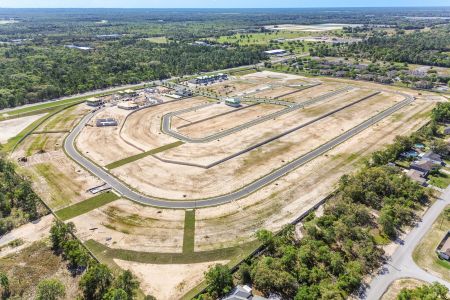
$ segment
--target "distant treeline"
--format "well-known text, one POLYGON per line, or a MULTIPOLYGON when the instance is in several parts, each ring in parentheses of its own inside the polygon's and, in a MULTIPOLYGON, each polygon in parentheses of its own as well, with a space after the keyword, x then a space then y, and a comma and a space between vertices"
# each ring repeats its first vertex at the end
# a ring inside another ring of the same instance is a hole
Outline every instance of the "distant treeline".
POLYGON ((263 48, 257 47, 240 47, 230 48, 199 46, 182 43, 157 44, 142 40, 130 39, 123 39, 119 41, 106 43, 97 49, 90 51, 82 51, 56 46, 43 47, 18 45, 0 48, 0 108, 13 107, 24 104, 38 102, 44 100, 117 85, 167 78, 171 76, 180 76, 256 63, 264 59, 263 48))

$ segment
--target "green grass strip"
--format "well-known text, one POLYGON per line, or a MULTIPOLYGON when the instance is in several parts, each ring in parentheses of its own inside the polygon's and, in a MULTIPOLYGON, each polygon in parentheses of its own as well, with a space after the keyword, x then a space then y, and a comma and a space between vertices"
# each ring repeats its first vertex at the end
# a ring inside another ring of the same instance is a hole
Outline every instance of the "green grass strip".
POLYGON ((73 205, 67 207, 62 209, 55 212, 58 217, 64 221, 86 213, 94 209, 98 208, 111 202, 120 198, 115 193, 108 191, 110 192, 103 193, 99 195, 73 205))
POLYGON ((142 252, 122 249, 110 248, 94 240, 89 240, 84 243, 94 254, 101 254, 109 259, 115 258, 118 259, 142 263, 159 264, 180 264, 197 263, 221 260, 231 260, 229 264, 232 266, 241 260, 246 258, 250 253, 260 245, 258 241, 249 242, 238 246, 213 250, 188 253, 170 253, 148 252, 142 252))
POLYGON ((194 252, 195 240, 195 210, 186 210, 185 213, 184 231, 183 242, 183 253, 185 254, 194 252))
POLYGON ((82 96, 74 98, 69 99, 43 103, 38 105, 31 106, 22 108, 19 108, 6 112, 6 116, 0 116, 0 121, 5 120, 44 113, 49 112, 57 108, 79 102, 82 102, 89 98, 95 97, 99 97, 113 94, 123 90, 130 89, 137 90, 135 89, 140 89, 144 87, 144 85, 140 85, 135 87, 129 88, 123 88, 111 91, 105 92, 99 92, 98 94, 94 94, 87 96, 82 96))
POLYGON ((110 170, 138 160, 143 158, 147 156, 156 154, 184 144, 184 142, 180 141, 178 141, 173 143, 162 146, 158 148, 157 148, 132 156, 126 158, 112 163, 105 166, 106 168, 110 170))

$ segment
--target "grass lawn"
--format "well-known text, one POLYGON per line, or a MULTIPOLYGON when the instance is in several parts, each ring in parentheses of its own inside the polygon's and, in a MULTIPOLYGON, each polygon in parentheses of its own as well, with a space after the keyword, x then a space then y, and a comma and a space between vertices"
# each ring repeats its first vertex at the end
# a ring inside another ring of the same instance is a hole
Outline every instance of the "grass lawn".
POLYGON ((52 208, 56 208, 65 206, 70 204, 74 197, 79 196, 78 188, 74 186, 72 181, 70 177, 58 170, 53 164, 49 163, 39 163, 41 164, 36 164, 33 168, 38 175, 42 176, 49 187, 51 192, 51 201, 47 204, 52 208))
POLYGON ((185 215, 184 229, 183 244, 183 253, 192 253, 194 252, 195 240, 195 210, 186 210, 185 215))
POLYGON ((155 149, 148 151, 132 156, 123 159, 112 163, 105 166, 106 168, 110 170, 138 160, 143 158, 149 155, 157 154, 157 153, 168 150, 175 147, 182 145, 183 143, 182 141, 178 141, 173 143, 165 145, 155 149))
MULTIPOLYGON (((430 230, 421 241, 414 251, 413 256, 414 261, 421 267, 426 270, 428 270, 435 274, 436 274, 445 280, 450 281, 450 263, 446 261, 439 259, 435 251, 437 246, 450 228, 450 221, 445 219, 443 213, 441 214, 432 226, 430 230)), ((448 209, 450 206, 447 206, 448 209)))
POLYGON ((237 34, 230 36, 222 36, 214 40, 220 43, 237 43, 240 45, 252 45, 257 44, 262 45, 269 44, 271 40, 278 39, 289 39, 308 36, 312 35, 307 32, 281 31, 275 31, 271 32, 263 33, 241 34, 237 34))
POLYGON ((56 211, 56 215, 64 221, 70 219, 88 212, 92 210, 107 204, 115 200, 119 199, 119 196, 112 192, 106 192, 78 203, 60 210, 56 211))
POLYGON ((437 174, 433 175, 429 175, 430 183, 432 185, 441 188, 446 188, 450 183, 450 175, 447 174, 442 172, 438 172, 437 174))

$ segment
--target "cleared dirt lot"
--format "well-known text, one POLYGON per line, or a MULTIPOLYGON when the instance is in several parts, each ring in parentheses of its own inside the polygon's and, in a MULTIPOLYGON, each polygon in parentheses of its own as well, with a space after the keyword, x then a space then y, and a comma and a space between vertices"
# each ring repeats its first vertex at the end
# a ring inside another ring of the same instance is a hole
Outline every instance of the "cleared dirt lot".
POLYGON ((53 209, 59 209, 64 207, 87 199, 94 196, 86 190, 102 183, 98 178, 93 176, 87 171, 64 155, 64 151, 60 150, 59 151, 49 152, 41 154, 35 154, 28 159, 28 163, 24 165, 33 179, 33 185, 34 189, 43 200, 53 209))
POLYGON ((427 115, 434 106, 435 102, 419 100, 369 129, 364 131, 353 138, 331 150, 327 154, 312 161, 247 197, 231 203, 217 207, 200 209, 196 210, 196 250, 206 250, 235 245, 252 239, 257 229, 264 228, 275 231, 281 229, 287 222, 291 221, 330 193, 335 187, 339 179, 342 175, 353 171, 361 162, 362 158, 390 143, 398 135, 406 135, 416 130, 427 122, 427 115))
POLYGON ((77 235, 84 241, 92 239, 109 247, 119 249, 129 249, 137 251, 152 252, 160 252, 177 253, 182 251, 185 212, 182 210, 163 210, 150 207, 145 207, 124 199, 120 199, 83 215, 77 217, 70 220, 75 223, 77 230, 77 235))
MULTIPOLYGON (((113 173, 131 186, 147 194, 165 198, 177 199, 200 198, 227 193, 247 184, 264 175, 283 164, 300 156, 385 109, 391 106, 403 97, 378 95, 292 133, 278 140, 265 145, 207 170, 195 167, 190 167, 173 164, 163 163, 152 157, 145 158, 113 170, 113 173), (142 174, 150 174, 143 177, 142 174), (364 110, 364 114, 359 113, 364 110)), ((273 127, 265 126, 265 131, 256 126, 241 132, 207 144, 185 144, 156 155, 167 159, 171 159, 201 163, 207 163, 235 152, 252 143, 273 135, 279 130, 285 130, 290 127, 277 120, 273 127), (246 134, 252 134, 252 138, 246 134)), ((298 125, 300 117, 294 115, 293 124, 298 125)), ((306 110, 298 112, 307 120, 306 110)), ((322 109, 315 108, 320 114, 322 109)), ((365 90, 365 95, 369 94, 365 90)))
POLYGON ((169 265, 153 264, 148 264, 125 261, 117 259, 113 261, 123 269, 130 269, 133 273, 141 282, 141 288, 145 293, 153 296, 159 300, 167 300, 178 299, 200 283, 203 279, 203 274, 212 266, 216 264, 225 264, 229 261, 218 261, 202 263, 188 264, 173 264, 169 265))
POLYGON ((36 115, 25 117, 10 120, 2 121, 0 123, 0 144, 6 143, 9 139, 17 135, 29 125, 33 123, 35 121, 44 116, 46 114, 42 114, 40 115, 36 115))
POLYGON ((285 108, 284 106, 268 104, 260 104, 241 110, 239 110, 233 113, 222 116, 209 120, 205 122, 195 124, 191 126, 178 129, 177 131, 183 134, 192 138, 199 138, 208 136, 218 132, 232 128, 236 126, 244 123, 261 117, 277 111, 281 110, 285 108))
POLYGON ((107 107, 99 113, 88 124, 92 126, 86 126, 81 132, 76 141, 77 149, 84 155, 102 165, 110 164, 109 163, 143 152, 129 144, 120 138, 119 132, 125 118, 131 112, 115 107, 107 107), (100 118, 115 118, 118 122, 119 126, 115 127, 95 127, 95 121, 100 118))
POLYGON ((177 141, 178 140, 167 135, 162 134, 160 130, 162 116, 170 112, 184 109, 206 103, 208 103, 207 99, 202 97, 195 97, 161 105, 138 111, 129 117, 122 130, 122 138, 132 144, 146 151, 160 147, 177 141))

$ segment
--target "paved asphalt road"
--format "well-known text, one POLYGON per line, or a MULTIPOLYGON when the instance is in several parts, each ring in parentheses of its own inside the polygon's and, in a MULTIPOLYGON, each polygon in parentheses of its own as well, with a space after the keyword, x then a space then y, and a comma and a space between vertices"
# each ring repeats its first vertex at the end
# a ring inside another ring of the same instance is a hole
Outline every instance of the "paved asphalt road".
POLYGON ((230 202, 241 198, 257 190, 317 157, 376 123, 414 101, 412 97, 402 94, 405 99, 386 110, 378 114, 308 153, 294 160, 278 169, 243 187, 235 191, 225 195, 202 199, 194 200, 170 200, 160 199, 139 194, 131 189, 125 184, 117 179, 104 169, 98 166, 78 152, 74 145, 74 141, 89 120, 93 117, 95 113, 91 113, 84 117, 78 125, 73 129, 64 142, 64 147, 67 153, 72 159, 108 184, 119 193, 129 199, 140 203, 157 207, 170 208, 182 208, 187 209, 192 208, 214 206, 230 202))
MULTIPOLYGON (((450 290, 450 283, 439 278, 427 272, 416 265, 412 258, 412 253, 420 241, 446 206, 450 204, 450 187, 448 187, 441 196, 429 209, 423 217, 421 222, 406 236, 403 242, 388 261, 383 267, 381 272, 374 278, 360 299, 376 300, 381 298, 384 293, 391 283, 400 278, 416 278, 430 283, 436 281, 446 285, 450 290)), ((437 255, 434 253, 429 253, 429 255, 437 255)))
POLYGON ((345 92, 348 92, 354 88, 350 86, 346 86, 346 87, 327 93, 300 103, 296 103, 279 100, 251 98, 242 98, 241 101, 247 101, 259 103, 266 103, 287 106, 286 108, 239 125, 223 131, 218 132, 208 136, 200 138, 191 138, 174 131, 171 128, 171 121, 172 117, 190 111, 205 107, 205 105, 202 105, 169 113, 163 116, 162 123, 162 132, 183 141, 190 143, 205 143, 213 141, 256 125, 272 119, 276 118, 285 114, 327 99, 345 92))

